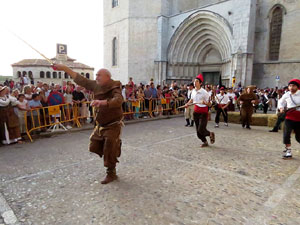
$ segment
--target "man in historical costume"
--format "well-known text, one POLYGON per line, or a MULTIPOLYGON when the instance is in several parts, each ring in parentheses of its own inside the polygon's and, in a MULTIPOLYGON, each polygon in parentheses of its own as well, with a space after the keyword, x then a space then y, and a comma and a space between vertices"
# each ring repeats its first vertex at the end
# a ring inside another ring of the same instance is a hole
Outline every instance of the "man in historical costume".
POLYGON ((123 99, 121 91, 121 83, 118 81, 111 80, 111 73, 105 69, 100 69, 96 75, 96 80, 90 80, 73 71, 65 65, 57 64, 53 66, 58 70, 63 71, 72 77, 77 84, 93 92, 94 94, 94 99, 91 104, 93 106, 97 108, 96 121, 96 126, 91 136, 89 148, 91 152, 95 153, 104 158, 104 165, 107 169, 107 175, 101 183, 106 184, 111 182, 117 179, 116 170, 116 163, 118 163, 118 158, 121 154, 121 129, 123 125, 123 116, 122 107, 123 99))
POLYGON ((207 147, 208 143, 206 137, 209 135, 211 144, 215 143, 215 135, 214 133, 207 130, 208 114, 209 107, 211 104, 209 100, 210 97, 207 91, 203 88, 200 87, 203 83, 203 75, 199 74, 196 78, 194 82, 195 88, 192 92, 191 96, 191 100, 185 105, 186 108, 190 106, 192 104, 194 104, 194 120, 196 125, 197 137, 204 143, 200 146, 203 147, 207 147))
POLYGON ((234 93, 232 88, 229 88, 228 91, 227 95, 229 98, 230 102, 228 107, 228 111, 235 111, 235 110, 236 94, 234 93))
POLYGON ((261 97, 261 101, 263 105, 263 110, 264 114, 268 114, 267 113, 269 106, 269 101, 272 99, 269 99, 269 91, 267 90, 265 90, 263 95, 261 97))
POLYGON ((240 109, 242 126, 244 129, 245 125, 247 129, 252 129, 250 128, 251 118, 253 113, 254 107, 258 102, 258 99, 256 95, 252 90, 256 88, 253 86, 248 86, 245 92, 241 94, 239 98, 238 97, 238 101, 240 105, 240 109))
POLYGON ((15 107, 17 103, 17 99, 12 97, 13 96, 9 96, 9 89, 5 86, 0 89, 0 136, 2 144, 7 144, 16 143, 14 142, 22 143, 18 116, 15 114, 13 105, 15 107))
POLYGON ((293 79, 289 82, 288 87, 289 91, 282 96, 278 103, 278 107, 281 113, 285 113, 283 112, 286 111, 285 116, 285 124, 283 137, 283 141, 285 145, 285 148, 283 158, 287 159, 292 157, 291 140, 291 134, 293 130, 295 133, 295 137, 297 142, 300 143, 300 80, 298 79, 293 79))
MULTIPOLYGON (((194 123, 194 107, 195 106, 191 105, 189 106, 185 109, 185 111, 186 127, 188 126, 193 127, 194 123)), ((187 101, 187 102, 191 100, 191 96, 194 89, 194 84, 192 83, 188 86, 187 97, 186 95, 187 101)))
POLYGON ((224 120, 225 126, 228 126, 228 118, 227 107, 228 107, 230 103, 230 99, 229 98, 225 92, 225 88, 223 87, 220 88, 220 93, 215 96, 215 98, 217 109, 215 120, 216 125, 215 126, 217 129, 219 126, 220 116, 222 113, 224 120))

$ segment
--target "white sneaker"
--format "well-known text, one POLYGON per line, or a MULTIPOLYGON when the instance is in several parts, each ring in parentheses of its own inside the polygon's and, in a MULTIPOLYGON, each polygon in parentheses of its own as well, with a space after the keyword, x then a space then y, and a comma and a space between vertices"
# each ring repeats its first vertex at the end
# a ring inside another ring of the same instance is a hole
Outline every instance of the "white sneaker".
POLYGON ((215 128, 218 128, 219 126, 219 124, 217 124, 216 123, 215 128))
POLYGON ((284 159, 291 158, 292 158, 292 155, 291 150, 287 150, 283 156, 284 159))
POLYGON ((66 128, 68 129, 72 129, 73 127, 69 125, 67 125, 66 128))
POLYGON ((228 127, 228 123, 224 123, 224 125, 228 127))

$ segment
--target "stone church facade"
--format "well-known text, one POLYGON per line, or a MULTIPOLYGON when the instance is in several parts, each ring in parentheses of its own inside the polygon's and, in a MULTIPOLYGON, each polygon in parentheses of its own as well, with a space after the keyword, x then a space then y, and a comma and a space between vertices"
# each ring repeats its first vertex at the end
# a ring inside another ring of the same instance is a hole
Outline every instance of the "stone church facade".
POLYGON ((199 73, 203 73, 206 83, 219 84, 220 80, 227 86, 231 86, 234 81, 236 86, 239 82, 243 85, 254 84, 261 88, 287 85, 288 79, 300 77, 300 24, 300 0, 294 0, 150 0, 104 0, 104 61, 105 67, 111 70, 115 79, 127 82, 129 77, 133 77, 136 82, 147 82, 152 78, 158 83, 169 82, 175 80, 180 83, 189 82, 199 73))

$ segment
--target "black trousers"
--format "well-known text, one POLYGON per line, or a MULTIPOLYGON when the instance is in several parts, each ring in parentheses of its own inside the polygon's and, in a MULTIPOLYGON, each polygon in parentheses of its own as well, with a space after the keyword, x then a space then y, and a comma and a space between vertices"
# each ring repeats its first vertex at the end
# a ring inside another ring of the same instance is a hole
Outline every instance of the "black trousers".
POLYGON ((198 113, 194 112, 194 121, 196 126, 196 130, 198 138, 203 142, 207 142, 206 136, 210 136, 210 132, 208 131, 206 127, 207 127, 208 117, 208 113, 198 113))
POLYGON ((267 113, 269 105, 265 103, 263 105, 263 110, 264 114, 268 114, 267 113))
POLYGON ((300 143, 300 121, 294 121, 286 119, 285 122, 284 132, 283 136, 283 140, 284 144, 291 144, 291 134, 294 129, 295 135, 295 137, 298 143, 300 143))
POLYGON ((285 120, 285 113, 281 113, 280 116, 279 114, 275 125, 273 129, 274 130, 278 131, 282 122, 285 120))
POLYGON ((215 119, 215 123, 217 123, 217 125, 220 121, 220 116, 222 113, 224 120, 225 121, 223 122, 228 123, 228 117, 227 108, 226 108, 222 110, 222 108, 218 107, 215 119))

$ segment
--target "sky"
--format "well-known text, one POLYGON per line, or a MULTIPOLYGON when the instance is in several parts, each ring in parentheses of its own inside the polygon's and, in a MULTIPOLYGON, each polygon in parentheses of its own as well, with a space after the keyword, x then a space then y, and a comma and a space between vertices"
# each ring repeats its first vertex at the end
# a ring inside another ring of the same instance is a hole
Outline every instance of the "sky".
POLYGON ((12 76, 12 69, 11 64, 18 62, 24 59, 36 59, 43 58, 13 35, 11 31, 19 36, 39 51, 49 58, 56 57, 56 43, 67 44, 68 56, 75 59, 80 62, 92 67, 96 70, 103 66, 103 18, 102 14, 103 6, 102 0, 0 0, 0 75, 12 76))

